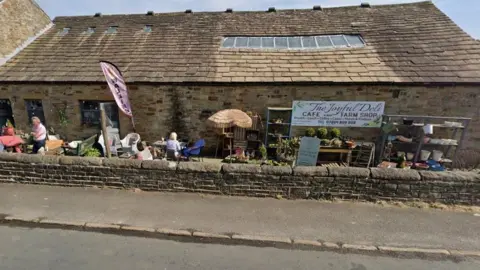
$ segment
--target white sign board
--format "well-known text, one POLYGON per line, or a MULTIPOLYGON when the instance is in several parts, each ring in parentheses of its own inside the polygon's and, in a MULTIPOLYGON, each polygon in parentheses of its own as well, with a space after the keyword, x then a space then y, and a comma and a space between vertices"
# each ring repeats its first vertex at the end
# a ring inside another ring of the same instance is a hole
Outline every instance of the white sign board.
POLYGON ((293 101, 292 110, 292 126, 313 126, 336 127, 381 127, 382 116, 384 112, 385 102, 332 101, 293 101))
POLYGON ((300 143, 300 144, 297 161, 296 164, 298 166, 316 166, 319 151, 320 143, 320 139, 319 139, 315 137, 302 137, 300 143))

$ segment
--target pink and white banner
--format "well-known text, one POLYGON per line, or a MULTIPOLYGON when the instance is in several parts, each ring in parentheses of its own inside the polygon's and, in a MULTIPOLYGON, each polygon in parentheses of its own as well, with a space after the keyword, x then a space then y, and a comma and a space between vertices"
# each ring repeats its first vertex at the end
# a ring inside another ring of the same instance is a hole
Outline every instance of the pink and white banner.
POLYGON ((112 63, 105 61, 100 62, 101 67, 106 79, 112 93, 115 99, 117 105, 123 113, 131 118, 133 124, 133 115, 130 104, 128 96, 128 90, 122 75, 119 69, 112 63))

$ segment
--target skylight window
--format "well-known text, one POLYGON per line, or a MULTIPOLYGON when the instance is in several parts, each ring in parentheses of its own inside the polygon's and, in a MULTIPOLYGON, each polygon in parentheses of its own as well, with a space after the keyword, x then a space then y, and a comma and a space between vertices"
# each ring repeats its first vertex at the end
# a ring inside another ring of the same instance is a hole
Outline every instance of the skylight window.
POLYGON ((118 32, 117 31, 118 26, 111 26, 107 29, 107 33, 109 34, 113 34, 118 32))
POLYGON ((225 37, 222 46, 226 48, 233 48, 235 44, 235 37, 225 37))
POLYGON ((361 38, 360 36, 356 35, 345 35, 345 37, 350 46, 355 47, 362 47, 364 46, 364 42, 361 38))
POLYGON ((62 37, 63 36, 69 33, 69 32, 71 28, 70 27, 67 27, 63 28, 63 30, 59 33, 62 37))
POLYGON ((275 46, 274 42, 274 38, 272 37, 263 37, 261 38, 262 42, 262 48, 274 48, 275 46))
POLYGON ((144 32, 148 33, 152 32, 152 27, 154 26, 150 25, 145 25, 144 30, 143 28, 144 32))
POLYGON ((87 34, 91 34, 95 33, 96 27, 89 27, 86 32, 87 34))
POLYGON ((334 46, 337 47, 341 48, 344 47, 348 47, 348 43, 343 35, 337 35, 335 36, 330 36, 330 37, 332 41, 334 46))
POLYGON ((336 48, 361 47, 365 47, 365 43, 360 35, 324 35, 320 36, 301 36, 279 37, 268 36, 264 37, 225 37, 222 44, 222 48, 241 48, 264 49, 332 49, 336 48))
POLYGON ((248 39, 250 38, 246 37, 237 37, 235 41, 235 47, 238 48, 247 48, 248 46, 248 39))

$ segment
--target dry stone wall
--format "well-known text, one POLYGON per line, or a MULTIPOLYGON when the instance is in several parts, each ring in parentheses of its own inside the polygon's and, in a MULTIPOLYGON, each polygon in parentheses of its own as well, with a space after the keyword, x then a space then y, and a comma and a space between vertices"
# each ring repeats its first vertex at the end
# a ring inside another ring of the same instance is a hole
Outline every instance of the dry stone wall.
POLYGON ((480 205, 480 174, 469 172, 418 172, 413 170, 385 169, 301 167, 279 167, 236 164, 226 164, 183 162, 178 164, 165 161, 147 161, 56 156, 47 156, 16 154, 0 154, 0 182, 82 187, 92 186, 124 189, 135 188, 150 191, 188 192, 259 197, 274 197, 279 196, 290 199, 324 199, 363 200, 373 201, 378 200, 420 201, 450 203, 472 205, 480 205))

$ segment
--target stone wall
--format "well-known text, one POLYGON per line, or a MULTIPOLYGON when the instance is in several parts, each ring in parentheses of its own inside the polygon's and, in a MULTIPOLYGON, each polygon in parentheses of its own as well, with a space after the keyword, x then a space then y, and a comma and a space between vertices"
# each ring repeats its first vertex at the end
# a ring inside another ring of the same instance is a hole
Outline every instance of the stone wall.
MULTIPOLYGON (((164 137, 171 131, 176 131, 182 137, 191 137, 198 131, 207 131, 207 147, 215 146, 214 131, 205 127, 205 121, 209 114, 225 108, 236 108, 258 112, 264 116, 267 106, 275 106, 290 107, 292 100, 378 101, 386 101, 385 113, 398 114, 467 117, 474 118, 468 130, 466 147, 480 148, 479 88, 471 86, 443 87, 360 86, 352 85, 348 86, 282 85, 242 85, 238 84, 202 86, 168 85, 143 85, 129 84, 130 96, 137 129, 144 139, 151 141, 164 137)), ((72 139, 90 136, 96 129, 82 127, 81 122, 79 100, 113 100, 112 96, 105 84, 0 84, 0 99, 11 99, 15 120, 18 127, 22 129, 28 128, 28 122, 24 99, 42 99, 47 124, 54 127, 72 139), (63 131, 58 125, 58 114, 55 108, 61 107, 67 104, 67 113, 70 123, 63 131)), ((361 140, 374 141, 380 129, 355 128, 343 130, 345 134, 361 140)), ((120 130, 123 135, 131 131, 131 125, 128 118, 120 116, 120 130)), ((301 133, 301 129, 295 129, 295 133, 301 133)))
POLYGON ((4 0, 0 2, 0 66, 2 63, 2 59, 12 54, 26 42, 33 38, 43 30, 51 23, 50 19, 42 9, 36 4, 34 0, 4 0))
POLYGON ((112 159, 48 156, 17 154, 0 154, 0 182, 85 187, 91 186, 115 188, 136 188, 151 191, 187 192, 262 197, 273 197, 280 196, 291 199, 330 199, 337 198, 347 200, 387 200, 436 202, 475 205, 480 205, 480 174, 465 172, 418 172, 413 170, 385 169, 302 167, 282 167, 230 164, 182 162, 178 164, 165 161, 147 161, 112 159))

